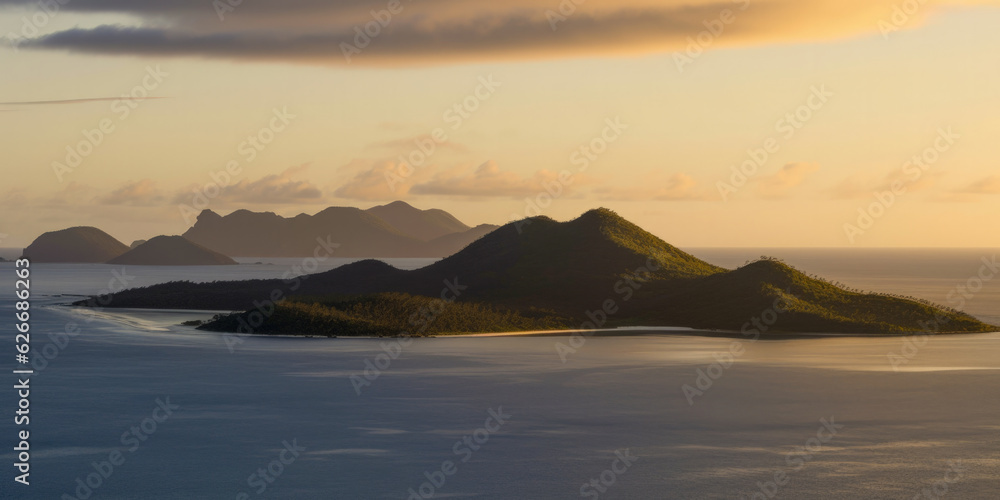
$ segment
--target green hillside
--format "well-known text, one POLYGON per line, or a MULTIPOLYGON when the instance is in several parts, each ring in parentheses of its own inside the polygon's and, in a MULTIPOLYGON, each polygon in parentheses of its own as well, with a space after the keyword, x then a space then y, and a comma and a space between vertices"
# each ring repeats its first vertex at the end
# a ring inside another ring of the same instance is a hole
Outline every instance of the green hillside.
POLYGON ((459 290, 456 316, 443 331, 458 332, 488 331, 475 319, 503 311, 517 314, 499 322, 497 328, 514 330, 535 329, 541 324, 578 327, 601 317, 600 326, 683 326, 696 328, 739 331, 766 316, 766 332, 879 333, 919 332, 927 329, 951 332, 981 332, 998 330, 965 314, 909 298, 849 291, 769 258, 732 270, 716 267, 682 251, 606 209, 596 209, 572 221, 560 223, 543 216, 505 225, 472 243, 462 251, 422 269, 403 271, 378 261, 364 261, 294 280, 294 285, 278 280, 202 283, 171 283, 121 292, 110 297, 111 307, 173 308, 247 311, 279 289, 295 302, 282 309, 281 320, 270 318, 263 328, 293 334, 337 334, 338 329, 365 331, 373 316, 343 297, 351 296, 364 303, 369 295, 383 297, 377 318, 395 317, 393 321, 378 320, 374 331, 391 331, 415 313, 416 299, 386 301, 382 294, 389 292, 431 298, 459 290), (469 314, 469 321, 462 322, 460 315, 469 314), (305 297, 320 297, 303 303, 305 297))

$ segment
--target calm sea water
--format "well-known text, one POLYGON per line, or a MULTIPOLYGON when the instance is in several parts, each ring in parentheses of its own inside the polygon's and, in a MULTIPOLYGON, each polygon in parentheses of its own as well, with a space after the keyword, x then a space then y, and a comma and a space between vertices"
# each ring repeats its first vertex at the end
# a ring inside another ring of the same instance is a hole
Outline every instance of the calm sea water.
MULTIPOLYGON (((97 293, 122 278, 135 287, 183 278, 198 281, 280 276, 302 262, 294 259, 239 267, 183 268, 41 265, 34 266, 33 346, 37 372, 31 383, 31 487, 14 484, 12 467, 0 483, 0 498, 82 498, 143 499, 233 498, 404 499, 432 491, 435 498, 641 498, 917 498, 995 498, 1000 480, 1000 334, 921 339, 869 338, 751 341, 676 336, 594 337, 570 351, 567 337, 424 339, 398 349, 380 340, 253 338, 234 340, 177 325, 204 312, 144 312, 87 313, 58 305, 80 294, 97 293), (171 414, 155 409, 170 398, 171 414), (68 324, 80 333, 62 339, 68 324)), ((860 288, 914 295, 946 304, 948 293, 977 274, 981 257, 992 257, 993 251, 885 251, 693 250, 700 257, 729 268, 760 254, 775 255, 802 269, 860 288)), ((1000 318, 1000 276, 970 298, 965 310, 985 319, 1000 318)), ((13 264, 0 264, 0 314, 13 316, 13 264)), ((13 391, 8 388, 2 442, 14 444, 13 391)), ((392 262, 408 269, 428 264, 426 259, 392 262)), ((15 369, 10 351, 4 368, 15 369)), ((330 260, 320 270, 345 263, 330 260)), ((11 464, 13 452, 0 453, 11 464)))

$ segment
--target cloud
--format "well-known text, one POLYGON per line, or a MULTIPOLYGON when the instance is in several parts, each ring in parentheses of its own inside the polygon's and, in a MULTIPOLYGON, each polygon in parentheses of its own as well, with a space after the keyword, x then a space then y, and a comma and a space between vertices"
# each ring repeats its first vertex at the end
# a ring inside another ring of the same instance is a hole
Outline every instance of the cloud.
MULTIPOLYGON (((98 98, 85 98, 60 100, 26 101, 0 102, 0 106, 23 106, 46 105, 75 104, 97 102, 120 101, 122 97, 102 97, 98 98)), ((154 99, 163 99, 166 97, 155 97, 133 98, 128 98, 133 101, 138 101, 154 99)))
MULTIPOLYGON (((539 2, 535 0, 510 0, 503 2, 471 2, 463 0, 426 0, 402 3, 402 12, 378 14, 382 24, 371 13, 387 6, 358 0, 260 0, 242 3, 231 12, 222 12, 225 22, 221 22, 211 3, 200 0, 78 0, 61 7, 65 10, 124 14, 139 18, 139 26, 103 25, 91 29, 73 28, 23 42, 21 47, 107 54, 162 55, 282 61, 315 64, 348 64, 343 44, 365 45, 349 59, 351 64, 396 65, 431 64, 488 60, 629 55, 675 51, 686 47, 689 39, 706 30, 705 23, 719 19, 724 8, 734 11, 735 19, 713 43, 713 48, 721 47, 836 39, 879 32, 879 22, 890 20, 898 0, 748 0, 741 2, 713 0, 623 0, 616 2, 539 2), (366 26, 376 35, 367 40, 362 33, 366 26), (565 5, 576 7, 559 11, 565 5)), ((922 19, 943 5, 996 5, 985 0, 927 0, 903 28, 920 26, 922 19)), ((34 2, 27 0, 0 0, 0 6, 28 6, 34 2)))
POLYGON ((465 153, 469 151, 467 147, 459 143, 449 140, 442 142, 437 141, 429 133, 370 144, 368 148, 382 148, 400 152, 407 153, 419 150, 422 144, 433 144, 436 149, 441 150, 450 150, 465 153))
POLYGON ((774 174, 769 176, 761 176, 756 179, 757 194, 763 198, 770 199, 781 199, 787 197, 790 190, 802 184, 808 175, 819 170, 820 166, 814 163, 805 163, 801 162, 787 164, 774 174))
POLYGON ((150 179, 143 179, 138 181, 129 183, 119 188, 104 196, 98 197, 97 201, 102 204, 111 205, 150 206, 163 204, 164 198, 162 194, 156 186, 156 182, 150 179))
POLYGON ((98 188, 75 181, 70 181, 63 188, 47 199, 36 199, 35 201, 45 206, 51 206, 74 207, 92 205, 99 191, 98 188))
POLYGON ((959 193, 978 194, 1000 194, 1000 176, 989 176, 973 183, 960 190, 959 193))
POLYGON ((414 194, 450 196, 489 197, 511 197, 516 198, 536 195, 547 191, 545 186, 556 185, 567 191, 568 186, 562 186, 558 179, 559 174, 546 170, 541 170, 529 177, 524 177, 514 172, 502 170, 492 159, 482 164, 470 172, 468 168, 459 168, 438 174, 426 182, 414 185, 409 191, 414 194))
POLYGON ((407 177, 399 168, 399 163, 392 161, 380 161, 373 163, 369 163, 363 160, 356 160, 341 168, 345 170, 361 169, 353 177, 334 191, 334 196, 341 198, 368 201, 396 200, 408 193, 414 181, 412 172, 422 172, 426 167, 412 171, 407 177))
POLYGON ((869 199, 876 192, 893 191, 893 183, 900 183, 897 185, 905 188, 908 193, 926 190, 934 186, 943 174, 939 172, 915 174, 905 172, 901 169, 897 169, 884 176, 877 178, 857 175, 849 177, 828 191, 834 199, 869 199))
POLYGON ((659 174, 654 173, 646 177, 640 185, 629 187, 604 187, 596 188, 592 192, 606 200, 629 201, 683 201, 706 200, 706 196, 699 186, 698 182, 690 175, 683 173, 676 173, 664 178, 659 174))
POLYGON ((269 175, 255 181, 244 180, 223 189, 220 197, 226 201, 263 204, 282 204, 308 202, 320 202, 323 198, 322 191, 311 182, 295 180, 294 177, 308 169, 307 164, 289 168, 279 174, 269 175))
MULTIPOLYGON (((291 167, 280 173, 266 176, 256 180, 242 180, 237 183, 224 187, 215 199, 223 202, 257 204, 319 203, 324 201, 322 191, 311 182, 296 180, 295 177, 308 169, 308 165, 301 165, 295 167, 291 167)), ((190 189, 177 194, 173 200, 177 203, 191 203, 190 189)))

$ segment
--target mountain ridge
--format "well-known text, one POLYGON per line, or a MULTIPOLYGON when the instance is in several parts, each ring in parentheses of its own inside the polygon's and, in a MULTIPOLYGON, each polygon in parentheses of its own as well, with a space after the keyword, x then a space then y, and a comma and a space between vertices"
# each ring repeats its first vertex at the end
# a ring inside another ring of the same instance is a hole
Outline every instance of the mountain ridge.
POLYGON ((752 319, 785 303, 769 328, 774 331, 857 333, 899 333, 919 330, 920 321, 943 317, 954 331, 977 332, 997 330, 963 313, 903 298, 847 291, 771 259, 730 270, 715 266, 680 250, 607 209, 595 209, 567 223, 540 216, 500 227, 453 255, 423 268, 405 271, 371 259, 295 279, 291 283, 274 280, 204 283, 171 283, 116 293, 101 301, 112 307, 141 307, 246 311, 248 315, 275 290, 285 290, 293 302, 314 300, 318 303, 339 304, 337 297, 393 293, 427 297, 456 295, 458 301, 500 308, 568 327, 577 327, 596 315, 605 317, 604 326, 683 326, 705 329, 740 331, 752 319))
POLYGON ((288 218, 269 212, 253 212, 241 209, 224 216, 206 209, 198 217, 196 223, 182 235, 186 238, 205 247, 232 257, 307 257, 313 254, 316 238, 331 239, 339 244, 335 257, 422 258, 443 257, 456 252, 484 234, 482 230, 465 225, 446 212, 437 209, 419 210, 402 201, 365 210, 354 207, 329 207, 313 215, 301 214, 288 218), (378 215, 381 214, 396 222, 396 225, 378 215))

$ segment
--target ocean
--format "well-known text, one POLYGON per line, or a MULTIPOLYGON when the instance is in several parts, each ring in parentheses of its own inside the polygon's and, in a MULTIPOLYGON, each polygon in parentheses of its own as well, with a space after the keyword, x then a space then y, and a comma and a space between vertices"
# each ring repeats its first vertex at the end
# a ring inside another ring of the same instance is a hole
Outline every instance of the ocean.
MULTIPOLYGON (((403 499, 420 498, 543 499, 933 498, 994 499, 1000 480, 1000 397, 1000 334, 903 338, 822 338, 760 342, 675 335, 592 337, 579 346, 566 337, 443 338, 418 340, 245 338, 198 331, 178 324, 211 314, 188 311, 83 311, 62 305, 80 296, 122 286, 142 286, 179 279, 198 281, 279 277, 303 262, 299 259, 245 259, 242 266, 188 268, 39 264, 32 267, 32 349, 35 373, 30 381, 30 487, 14 482, 14 466, 0 484, 0 498, 191 499, 403 499)), ((773 255, 802 270, 861 289, 911 295, 943 304, 962 296, 965 312, 1000 325, 1000 280, 974 279, 996 250, 887 250, 689 249, 695 256, 731 268, 761 255, 773 255)), ((14 318, 14 264, 0 263, 0 314, 14 318)), ((9 451, 16 445, 15 390, 8 388, 2 435, 9 451)), ((390 260, 400 268, 417 268, 432 260, 390 260)), ((329 259, 315 270, 330 269, 350 261, 329 259)), ((16 451, 0 453, 7 463, 18 462, 16 451)), ((12 318, 1 328, 13 341, 12 318)), ((21 369, 8 350, 7 368, 21 369)))

